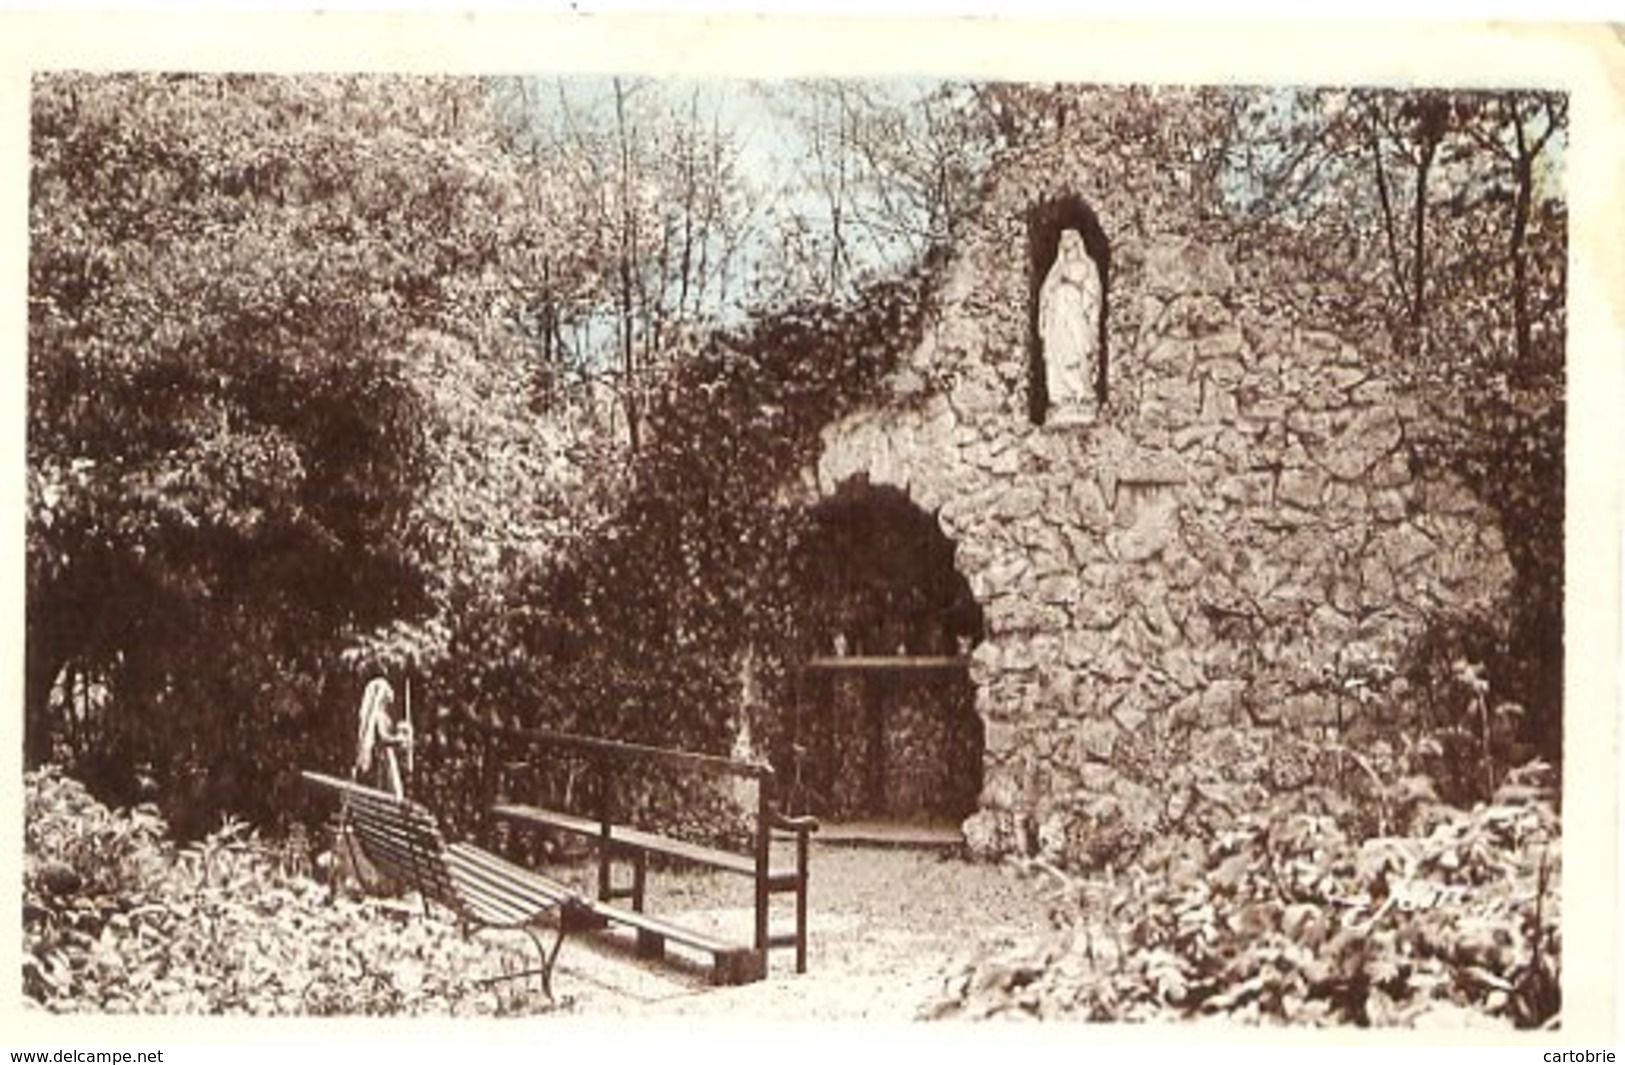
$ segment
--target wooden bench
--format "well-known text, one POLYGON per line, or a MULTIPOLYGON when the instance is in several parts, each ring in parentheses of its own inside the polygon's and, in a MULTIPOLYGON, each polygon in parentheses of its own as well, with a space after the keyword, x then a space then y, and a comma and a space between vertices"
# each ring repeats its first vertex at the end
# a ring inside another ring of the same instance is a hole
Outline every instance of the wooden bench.
POLYGON ((553 732, 507 728, 472 719, 492 742, 503 740, 535 749, 561 752, 587 761, 597 779, 598 810, 591 817, 520 801, 496 802, 492 814, 521 828, 567 833, 594 843, 598 862, 598 897, 592 908, 600 920, 635 929, 639 954, 654 957, 663 955, 668 941, 684 944, 713 957, 712 983, 735 984, 765 979, 769 950, 793 947, 798 974, 807 968, 808 842, 818 823, 813 819, 784 817, 773 805, 773 768, 763 763, 553 732), (750 853, 746 854, 667 837, 623 822, 614 811, 614 775, 632 761, 755 781, 756 793, 750 853), (754 886, 754 933, 748 944, 727 941, 644 912, 649 855, 723 870, 751 878, 754 886), (773 897, 787 893, 794 895, 794 930, 776 933, 769 927, 773 897), (787 834, 795 852, 792 863, 775 865, 771 856, 774 832, 787 834), (630 863, 630 884, 617 884, 613 871, 617 861, 630 863))
POLYGON ((579 925, 578 915, 592 914, 593 901, 566 885, 466 843, 446 844, 433 813, 420 804, 347 780, 315 772, 303 772, 303 779, 340 796, 342 821, 369 862, 385 876, 420 894, 427 917, 431 900, 452 912, 464 934, 472 935, 486 929, 519 930, 529 936, 541 955, 541 968, 492 978, 497 980, 540 974, 544 993, 552 1000, 552 973, 567 930, 579 925), (538 931, 544 914, 557 913, 557 933, 549 949, 538 931))

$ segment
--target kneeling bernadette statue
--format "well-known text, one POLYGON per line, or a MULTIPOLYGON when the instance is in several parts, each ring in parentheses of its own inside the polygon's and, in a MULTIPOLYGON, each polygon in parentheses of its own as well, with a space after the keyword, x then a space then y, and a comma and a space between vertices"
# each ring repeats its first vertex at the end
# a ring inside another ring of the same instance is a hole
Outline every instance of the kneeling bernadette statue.
POLYGON ((390 716, 396 700, 394 690, 388 680, 382 677, 374 677, 365 687, 358 713, 358 740, 354 776, 357 780, 369 782, 400 797, 404 797, 404 789, 396 750, 402 751, 410 772, 412 755, 413 733, 410 719, 406 716, 397 722, 390 716), (380 751, 382 756, 375 759, 375 751, 380 751))

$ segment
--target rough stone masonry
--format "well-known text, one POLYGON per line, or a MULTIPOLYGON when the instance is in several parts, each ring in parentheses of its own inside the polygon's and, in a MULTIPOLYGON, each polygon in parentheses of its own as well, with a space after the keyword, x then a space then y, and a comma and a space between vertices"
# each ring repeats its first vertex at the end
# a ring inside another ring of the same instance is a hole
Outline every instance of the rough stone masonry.
POLYGON ((1457 483, 1414 477, 1407 454, 1407 429, 1418 413, 1346 339, 1270 314, 1267 294, 1243 289, 1223 248, 1204 242, 1188 219, 1150 214, 1069 145, 1037 151, 993 186, 984 215, 947 268, 924 338, 890 379, 888 399, 826 427, 821 456, 803 479, 812 497, 827 498, 852 477, 898 488, 940 523, 986 619, 969 671, 985 733, 983 793, 964 830, 970 848, 985 855, 1035 851, 1078 866, 1116 861, 1143 841, 1174 830, 1206 785, 1280 783, 1290 769, 1269 759, 1271 737, 1325 735, 1353 710, 1343 680, 1391 663, 1440 611, 1492 611, 1508 589, 1511 572, 1494 517, 1457 483), (1038 424, 1030 415, 1028 207, 1062 195, 1089 203, 1111 241, 1109 403, 1090 424, 1038 424))

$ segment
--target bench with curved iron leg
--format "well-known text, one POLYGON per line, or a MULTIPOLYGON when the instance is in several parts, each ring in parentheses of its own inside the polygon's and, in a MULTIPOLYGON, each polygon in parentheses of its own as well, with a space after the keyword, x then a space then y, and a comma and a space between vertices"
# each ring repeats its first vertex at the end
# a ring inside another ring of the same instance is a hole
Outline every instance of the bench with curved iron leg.
POLYGON ((525 933, 538 949, 541 967, 487 979, 482 984, 540 974, 544 994, 552 1001, 552 973, 566 933, 580 924, 580 916, 592 917, 592 902, 569 886, 466 843, 446 844, 434 814, 421 804, 327 774, 303 772, 303 779, 340 795, 342 824, 349 828, 369 862, 386 876, 420 893, 427 916, 431 899, 456 916, 461 933, 471 936, 486 930, 517 930, 525 933), (550 948, 539 931, 541 917, 556 912, 558 929, 550 948))

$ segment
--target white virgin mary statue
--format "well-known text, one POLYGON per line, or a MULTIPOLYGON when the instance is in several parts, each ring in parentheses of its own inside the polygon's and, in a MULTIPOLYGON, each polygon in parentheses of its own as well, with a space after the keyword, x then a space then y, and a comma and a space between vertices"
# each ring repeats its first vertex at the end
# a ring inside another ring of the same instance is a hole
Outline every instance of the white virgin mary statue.
POLYGON ((1093 413, 1095 364, 1098 345, 1098 323, 1102 300, 1098 273, 1087 253, 1080 232, 1069 228, 1061 232, 1057 257, 1043 283, 1039 295, 1039 327, 1050 411, 1049 422, 1087 421, 1093 413))

